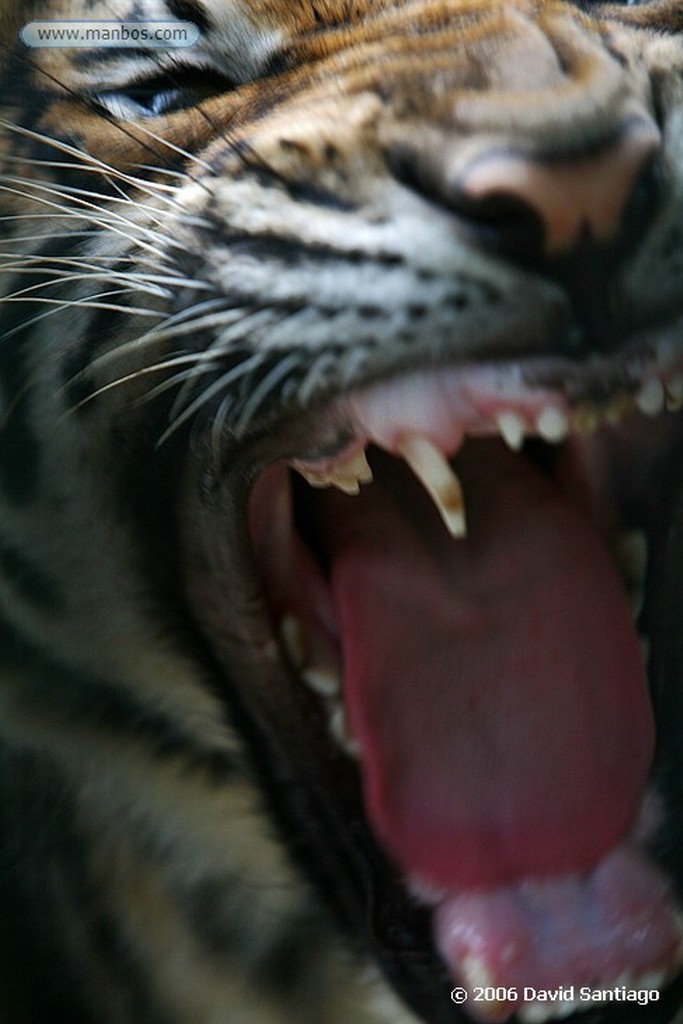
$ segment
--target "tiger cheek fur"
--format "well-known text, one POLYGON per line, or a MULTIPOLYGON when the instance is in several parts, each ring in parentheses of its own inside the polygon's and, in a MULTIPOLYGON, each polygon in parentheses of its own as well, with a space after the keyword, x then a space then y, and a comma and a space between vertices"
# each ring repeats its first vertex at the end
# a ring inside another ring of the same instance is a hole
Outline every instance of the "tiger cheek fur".
POLYGON ((3 1024, 69 1020, 73 1024, 309 1024, 575 1020, 587 1024, 680 1024, 682 951, 683 504, 683 14, 672 0, 628 4, 471 0, 41 0, 28 6, 0 0, 0 1010, 3 1024), (27 23, 72 31, 80 22, 135 30, 180 19, 194 41, 187 47, 25 45, 27 23))

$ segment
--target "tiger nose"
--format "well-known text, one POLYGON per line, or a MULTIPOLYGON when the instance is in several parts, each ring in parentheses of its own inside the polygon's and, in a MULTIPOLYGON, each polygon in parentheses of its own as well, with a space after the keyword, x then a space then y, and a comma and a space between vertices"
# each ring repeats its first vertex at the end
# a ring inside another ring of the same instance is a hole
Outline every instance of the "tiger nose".
POLYGON ((528 153, 496 145, 482 150, 451 173, 447 157, 435 156, 434 149, 407 159, 405 151, 394 163, 394 172, 399 179, 454 214, 457 220, 480 245, 524 266, 557 261, 564 263, 575 253, 585 251, 586 242, 613 255, 630 246, 646 231, 656 210, 661 180, 660 156, 661 140, 655 125, 640 121, 623 129, 616 138, 584 154, 528 153))

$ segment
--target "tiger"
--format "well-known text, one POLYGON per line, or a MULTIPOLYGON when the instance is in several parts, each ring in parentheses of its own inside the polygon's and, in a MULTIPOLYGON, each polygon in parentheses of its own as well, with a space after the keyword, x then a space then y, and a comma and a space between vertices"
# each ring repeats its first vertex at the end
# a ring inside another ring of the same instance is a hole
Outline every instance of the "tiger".
POLYGON ((566 1020, 582 1024, 682 1024, 683 1010, 683 7, 674 0, 35 0, 0 0, 0 1011, 3 1024, 485 1024, 566 1020))

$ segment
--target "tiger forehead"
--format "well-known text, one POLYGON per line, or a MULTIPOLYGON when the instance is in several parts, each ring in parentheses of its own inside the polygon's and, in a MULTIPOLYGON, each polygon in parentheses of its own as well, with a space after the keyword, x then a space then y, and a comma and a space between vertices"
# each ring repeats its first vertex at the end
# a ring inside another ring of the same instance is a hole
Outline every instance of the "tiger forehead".
MULTIPOLYGON (((196 44, 180 51, 128 54, 129 60, 119 51, 93 46, 92 50, 46 49, 35 58, 54 78, 86 91, 95 79, 104 75, 112 85, 121 77, 121 68, 130 67, 130 60, 139 59, 138 73, 132 72, 132 79, 141 77, 143 64, 155 60, 158 67, 191 66, 225 70, 236 84, 246 84, 268 72, 276 55, 285 57, 284 65, 304 67, 351 49, 358 58, 364 44, 380 43, 389 56, 422 45, 419 38, 446 31, 443 46, 467 49, 466 33, 475 32, 474 46, 513 27, 516 18, 540 24, 545 17, 552 18, 561 11, 587 26, 594 20, 582 14, 581 5, 559 0, 510 0, 500 5, 487 0, 291 0, 38 0, 31 6, 20 7, 11 0, 0 0, 0 19, 8 16, 3 12, 23 10, 24 22, 29 18, 94 22, 131 21, 140 23, 174 19, 191 22, 201 30, 196 44)), ((595 4, 592 16, 605 12, 624 21, 639 23, 638 9, 595 4)), ((344 64, 336 62, 332 71, 338 76, 344 73, 344 64)), ((376 62, 377 54, 368 49, 370 61, 376 62)), ((671 0, 663 0, 668 11, 671 0)))
POLYGON ((397 14, 399 18, 398 24, 407 24, 412 20, 426 28, 488 16, 506 10, 522 10, 532 14, 564 5, 556 0, 509 0, 504 4, 493 4, 488 0, 36 0, 32 5, 22 5, 10 0, 0 0, 0 22, 13 14, 19 23, 32 18, 61 20, 154 22, 161 20, 176 19, 193 23, 217 46, 245 43, 249 34, 260 35, 285 45, 301 38, 343 26, 354 26, 361 30, 356 40, 366 33, 372 35, 377 16, 397 14))
MULTIPOLYGON (((0 18, 13 9, 16 15, 30 12, 38 17, 103 20, 117 19, 135 21, 156 20, 170 17, 195 23, 204 31, 220 33, 229 29, 235 20, 249 24, 256 30, 278 31, 288 38, 322 28, 357 22, 364 17, 385 10, 403 7, 408 0, 114 0, 38 0, 32 5, 22 5, 11 0, 0 0, 0 18)), ((442 6, 450 6, 448 0, 443 0, 442 6)))
POLYGON ((273 29, 279 28, 292 36, 324 26, 331 26, 353 22, 366 15, 382 9, 401 6, 404 0, 303 0, 293 3, 289 0, 206 0, 202 3, 191 0, 168 4, 179 14, 192 19, 193 13, 204 19, 207 25, 219 25, 232 15, 238 13, 249 18, 254 24, 273 29))
MULTIPOLYGON (((555 9, 573 7, 577 16, 584 4, 570 0, 510 0, 496 5, 489 0, 34 0, 30 4, 12 0, 0 0, 0 27, 18 25, 32 18, 105 21, 120 20, 142 22, 173 18, 194 23, 216 47, 248 45, 250 35, 261 36, 274 45, 286 45, 298 39, 342 26, 357 26, 360 30, 354 41, 366 33, 372 35, 378 16, 398 14, 398 25, 407 25, 412 18, 424 29, 451 23, 466 23, 510 11, 523 11, 533 17, 555 9)), ((650 9, 651 5, 627 5, 622 3, 594 3, 590 13, 615 17, 624 23, 671 30, 673 23, 678 31, 682 15, 675 0, 661 0, 650 9)))

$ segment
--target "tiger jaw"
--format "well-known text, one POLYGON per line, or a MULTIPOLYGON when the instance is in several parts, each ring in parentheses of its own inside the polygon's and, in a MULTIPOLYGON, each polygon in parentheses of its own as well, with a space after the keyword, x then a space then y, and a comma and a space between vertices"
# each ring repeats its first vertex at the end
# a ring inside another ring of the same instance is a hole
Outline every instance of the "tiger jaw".
POLYGON ((625 391, 614 395, 602 406, 587 402, 572 408, 562 396, 537 394, 532 390, 525 396, 518 382, 516 368, 464 372, 460 370, 422 376, 375 389, 366 396, 351 397, 348 402, 354 441, 337 455, 319 460, 293 458, 291 465, 313 488, 335 487, 347 495, 358 495, 361 486, 374 480, 364 451, 367 444, 374 443, 405 460, 431 497, 445 525, 455 539, 466 536, 466 512, 461 483, 447 460, 455 457, 467 436, 499 436, 512 451, 520 451, 526 438, 538 438, 554 446, 563 442, 573 433, 592 434, 601 426, 617 427, 634 409, 653 418, 664 411, 675 412, 683 408, 683 374, 675 366, 658 375, 643 376, 632 393, 625 391), (411 423, 403 400, 410 402, 411 393, 417 423, 411 423))
MULTIPOLYGON (((577 488, 582 512, 591 516, 610 548, 633 606, 646 605, 637 623, 653 643, 651 682, 661 702, 668 646, 651 622, 650 606, 658 600, 667 561, 665 538, 672 524, 659 521, 655 509, 673 507, 663 481, 674 475, 676 450, 680 444, 681 365, 664 345, 656 356, 634 358, 629 371, 626 361, 564 375, 551 361, 421 371, 339 398, 294 427, 286 423, 277 432, 277 452, 270 428, 243 459, 233 463, 221 486, 232 493, 238 480, 256 475, 250 503, 250 531, 268 624, 257 626, 252 582, 244 584, 240 607, 221 607, 226 595, 214 596, 214 643, 230 663, 248 646, 261 652, 261 666, 250 665, 250 675, 262 677, 262 685, 242 695, 260 722, 283 715, 290 736, 304 732, 309 749, 304 753, 295 746, 283 756, 303 760, 294 775, 317 778, 328 804, 358 839, 359 865, 380 855, 366 846, 375 827, 360 841, 355 777, 367 771, 367 731, 342 694, 348 683, 346 660, 340 649, 338 610, 330 596, 324 520, 365 501, 374 516, 372 490, 394 488, 413 518, 419 517, 440 551, 470 542, 451 538, 433 507, 439 491, 428 467, 418 466, 417 478, 405 459, 405 438, 430 441, 425 450, 439 453, 438 467, 460 478, 471 531, 479 530, 478 485, 472 483, 473 464, 509 450, 501 465, 517 460, 542 463, 554 486, 577 488), (239 621, 245 639, 217 637, 226 621, 239 621), (293 569, 304 580, 305 599, 290 582, 293 569), (482 408, 465 415, 465 397, 482 408), (439 411, 435 388, 448 398, 439 411), (300 556, 308 561, 301 573, 300 556)), ((633 794, 620 836, 627 836, 628 855, 651 859, 647 851, 657 844, 662 811, 651 812, 667 754, 663 747, 656 753, 646 798, 645 776, 653 756, 648 753, 642 779, 633 783, 633 794)), ((681 963, 675 901, 669 896, 654 925, 662 937, 653 959, 637 957, 625 971, 633 982, 646 973, 668 981, 681 963)), ((206 525, 198 532, 211 538, 211 568, 202 557, 202 592, 213 572, 217 591, 235 563, 220 514, 214 526, 206 525)), ((403 863, 403 875, 421 894, 452 888, 439 882, 440 868, 423 875, 403 863)), ((245 563, 239 571, 245 581, 253 576, 254 565, 245 563)), ((601 853, 583 851, 588 865, 601 861, 601 853)), ((603 975, 605 987, 621 973, 616 967, 603 975)), ((501 1010, 479 1007, 484 1020, 501 1010)), ((379 839, 394 859, 393 840, 379 839)), ((604 842, 607 849, 624 844, 615 837, 604 842)), ((655 706, 659 730, 666 712, 655 706)))
MULTIPOLYGON (((351 497, 359 494, 361 487, 373 484, 373 473, 367 458, 367 445, 376 444, 405 461, 432 500, 447 530, 455 540, 466 537, 466 506, 462 486, 451 463, 468 436, 499 436, 512 451, 520 451, 527 439, 537 438, 549 445, 560 445, 573 435, 588 436, 603 428, 612 431, 630 416, 639 413, 650 418, 679 411, 683 404, 683 376, 674 365, 658 376, 650 371, 634 381, 632 390, 617 393, 602 405, 585 402, 571 406, 562 396, 537 394, 532 388, 524 397, 513 368, 498 367, 494 373, 494 406, 485 414, 474 411, 478 379, 479 405, 489 406, 493 398, 483 395, 481 381, 488 371, 449 371, 423 374, 376 387, 347 401, 353 421, 354 440, 339 454, 321 459, 292 459, 290 465, 313 489, 332 487, 351 497), (418 433, 415 422, 406 431, 411 392, 423 433, 418 433), (449 414, 436 415, 435 408, 447 393, 449 414), (506 375, 511 389, 518 392, 513 399, 504 395, 506 375), (447 444, 445 453, 428 434, 447 444), (431 416, 430 431, 424 425, 431 416)), ((343 667, 338 653, 302 620, 286 612, 277 627, 286 659, 308 688, 324 702, 330 736, 345 754, 358 759, 360 744, 350 729, 342 698, 343 667)), ((648 558, 648 540, 644 531, 623 529, 610 538, 610 546, 635 622, 642 610, 648 558)), ((649 655, 647 638, 641 636, 641 652, 645 665, 649 655)))

